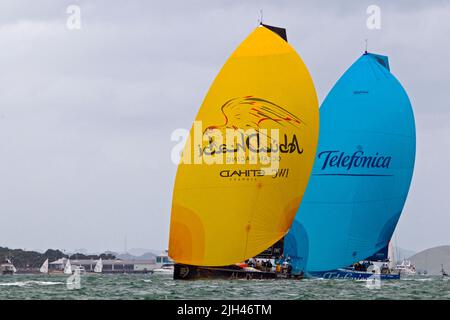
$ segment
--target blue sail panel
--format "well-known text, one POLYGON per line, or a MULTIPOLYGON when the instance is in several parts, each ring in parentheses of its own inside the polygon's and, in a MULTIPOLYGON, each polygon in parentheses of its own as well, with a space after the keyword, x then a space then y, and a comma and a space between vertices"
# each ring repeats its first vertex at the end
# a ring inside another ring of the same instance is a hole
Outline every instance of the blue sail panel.
POLYGON ((415 123, 412 109, 408 96, 399 81, 390 73, 388 57, 374 54, 364 54, 352 65, 338 81, 328 95, 320 108, 320 131, 318 148, 311 178, 293 225, 285 240, 285 255, 290 257, 295 271, 325 271, 347 266, 372 255, 386 246, 391 238, 404 206, 412 177, 415 157, 415 123))
POLYGON ((369 261, 388 261, 389 256, 388 258, 389 245, 388 245, 384 247, 371 256, 364 259, 364 260, 369 261))

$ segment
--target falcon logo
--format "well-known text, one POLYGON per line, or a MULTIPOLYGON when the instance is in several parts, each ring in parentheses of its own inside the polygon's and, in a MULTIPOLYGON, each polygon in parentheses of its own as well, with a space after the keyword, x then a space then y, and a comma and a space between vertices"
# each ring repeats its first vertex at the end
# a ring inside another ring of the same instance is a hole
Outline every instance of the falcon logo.
POLYGON ((213 125, 207 126, 203 132, 204 140, 208 141, 207 145, 202 147, 201 154, 211 155, 223 153, 244 151, 248 150, 253 153, 257 153, 261 152, 272 153, 278 152, 285 153, 303 153, 303 148, 300 147, 297 136, 294 133, 291 138, 285 133, 279 137, 279 130, 290 126, 295 128, 299 128, 306 123, 301 119, 284 108, 274 103, 267 100, 250 96, 244 96, 246 97, 230 99, 222 105, 221 109, 224 119, 223 124, 213 125), (227 143, 223 143, 223 131, 227 132, 227 139, 229 139, 228 132, 232 132, 231 144, 227 143), (234 140, 237 140, 237 144, 234 144, 234 140), (279 138, 284 139, 281 142, 279 138), (275 131, 276 137, 273 136, 275 131))
POLYGON ((230 99, 221 106, 221 111, 224 117, 224 123, 219 125, 213 125, 206 127, 204 134, 209 130, 218 129, 241 129, 245 130, 252 129, 258 131, 267 125, 272 126, 276 124, 281 127, 290 126, 298 128, 303 124, 305 124, 301 119, 284 108, 274 103, 267 100, 250 96, 244 96, 246 97, 230 99))

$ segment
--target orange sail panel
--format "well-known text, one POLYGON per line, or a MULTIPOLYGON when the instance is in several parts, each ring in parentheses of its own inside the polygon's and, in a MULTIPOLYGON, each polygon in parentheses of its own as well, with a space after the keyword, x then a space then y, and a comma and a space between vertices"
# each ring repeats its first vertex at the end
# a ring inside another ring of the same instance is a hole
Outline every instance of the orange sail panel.
POLYGON ((275 243, 287 233, 299 206, 311 172, 318 140, 319 119, 317 98, 313 82, 305 65, 293 48, 279 36, 265 27, 261 26, 254 30, 229 58, 213 83, 198 113, 183 152, 177 172, 173 196, 169 246, 169 256, 178 263, 202 266, 225 266, 243 261, 260 253, 275 243))

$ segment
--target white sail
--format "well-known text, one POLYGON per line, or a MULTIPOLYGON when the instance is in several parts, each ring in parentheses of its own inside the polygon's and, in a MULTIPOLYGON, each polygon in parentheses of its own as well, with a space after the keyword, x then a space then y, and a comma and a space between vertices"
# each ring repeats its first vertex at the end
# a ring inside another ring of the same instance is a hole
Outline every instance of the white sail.
POLYGON ((39 270, 42 273, 48 273, 49 261, 47 258, 44 263, 42 265, 39 270))
POLYGON ((13 273, 16 273, 17 271, 17 270, 13 264, 12 269, 13 269, 13 273))
POLYGON ((97 262, 94 269, 94 272, 98 273, 102 273, 103 265, 101 257, 97 262))
POLYGON ((72 274, 72 269, 70 261, 70 259, 68 259, 64 269, 64 274, 72 274))
POLYGON ((388 266, 390 270, 394 270, 396 268, 397 262, 395 256, 395 252, 394 247, 392 241, 389 242, 388 251, 388 256, 389 264, 388 266))

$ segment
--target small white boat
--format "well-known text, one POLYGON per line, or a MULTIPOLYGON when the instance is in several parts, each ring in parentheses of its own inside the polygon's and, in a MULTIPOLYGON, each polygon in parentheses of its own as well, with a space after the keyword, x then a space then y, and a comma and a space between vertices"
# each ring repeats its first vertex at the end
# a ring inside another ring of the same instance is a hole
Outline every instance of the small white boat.
POLYGON ((154 274, 171 275, 175 274, 174 273, 174 265, 172 264, 165 264, 158 268, 152 270, 154 274))
POLYGON ((416 269, 414 265, 408 260, 403 260, 402 263, 396 266, 396 270, 403 275, 408 275, 412 276, 416 274, 416 269))
POLYGON ((13 275, 16 271, 16 269, 12 263, 9 259, 7 259, 4 261, 5 262, 0 264, 0 276, 1 274, 6 275, 13 275))
POLYGON ((152 273, 167 275, 173 275, 174 273, 174 263, 172 259, 168 256, 168 253, 166 249, 164 252, 156 257, 156 268, 152 270, 152 273))
POLYGON ((158 265, 158 267, 162 267, 160 266, 167 264, 172 264, 175 262, 168 256, 168 252, 166 249, 164 252, 156 257, 156 265, 158 265))

